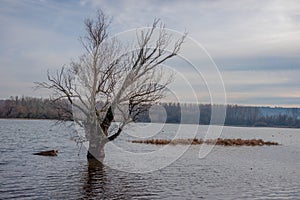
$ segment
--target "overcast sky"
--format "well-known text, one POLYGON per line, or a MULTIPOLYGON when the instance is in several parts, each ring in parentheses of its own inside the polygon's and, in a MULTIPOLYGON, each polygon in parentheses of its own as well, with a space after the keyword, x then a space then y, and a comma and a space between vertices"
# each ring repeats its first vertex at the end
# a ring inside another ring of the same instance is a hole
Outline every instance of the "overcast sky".
POLYGON ((296 0, 267 1, 253 0, 238 1, 220 0, 189 0, 185 1, 175 0, 165 0, 143 1, 136 0, 112 1, 85 0, 79 1, 68 0, 64 1, 36 0, 0 0, 0 9, 0 98, 6 98, 17 95, 42 96, 44 92, 32 90, 33 82, 46 80, 47 69, 54 70, 78 57, 83 51, 78 40, 79 36, 84 34, 83 20, 87 17, 92 17, 97 9, 101 8, 106 14, 112 16, 111 33, 115 34, 130 29, 151 25, 154 18, 159 18, 166 24, 167 28, 181 32, 188 31, 190 37, 203 46, 213 59, 221 73, 224 81, 228 103, 251 105, 292 106, 300 106, 300 2, 296 0))

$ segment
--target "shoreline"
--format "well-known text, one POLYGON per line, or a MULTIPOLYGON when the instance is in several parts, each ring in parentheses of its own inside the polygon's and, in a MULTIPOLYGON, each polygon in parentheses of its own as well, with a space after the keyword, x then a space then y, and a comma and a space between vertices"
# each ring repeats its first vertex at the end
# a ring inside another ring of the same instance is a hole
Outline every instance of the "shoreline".
MULTIPOLYGON (((291 129, 300 129, 300 127, 296 127, 282 126, 247 126, 239 125, 241 126, 233 125, 228 125, 210 124, 200 124, 182 123, 165 123, 168 124, 178 124, 192 125, 207 126, 211 125, 216 126, 230 127, 237 128, 274 128, 291 129)), ((60 120, 55 119, 39 118, 0 118, 0 120, 29 120, 27 121, 34 120, 41 120, 58 121, 62 121, 60 120)), ((138 123, 158 123, 156 122, 135 122, 138 123)), ((71 122, 74 120, 67 120, 64 122, 71 122)))

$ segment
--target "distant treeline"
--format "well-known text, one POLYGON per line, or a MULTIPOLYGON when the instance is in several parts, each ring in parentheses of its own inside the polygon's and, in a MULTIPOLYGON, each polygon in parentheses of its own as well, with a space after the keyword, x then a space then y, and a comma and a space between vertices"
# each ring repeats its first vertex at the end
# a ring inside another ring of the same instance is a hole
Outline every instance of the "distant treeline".
MULTIPOLYGON (((226 110, 226 116, 224 124, 230 126, 251 126, 274 127, 289 127, 300 128, 300 108, 279 108, 263 107, 247 106, 231 105, 223 106, 225 105, 195 104, 163 103, 160 103, 158 106, 154 107, 139 115, 137 122, 155 122, 178 123, 203 124, 206 125, 211 123, 211 116, 212 110, 226 110)), ((54 102, 49 99, 26 97, 11 97, 10 99, 4 100, 0 100, 0 118, 19 118, 42 119, 55 119, 72 120, 72 111, 70 105, 64 100, 54 102)))
POLYGON ((4 100, 0 100, 0 118, 17 118, 40 119, 64 119, 71 120, 72 118, 70 106, 64 101, 53 101, 49 99, 38 98, 26 97, 11 97, 10 99, 4 100))
MULTIPOLYGON (((225 105, 195 104, 164 103, 159 105, 163 106, 166 112, 166 117, 165 121, 168 123, 180 123, 182 120, 185 123, 195 123, 207 125, 211 123, 211 118, 212 110, 214 109, 218 116, 218 111, 226 110, 226 115, 224 125, 232 126, 236 126, 275 127, 287 127, 300 128, 300 108, 285 108, 277 107, 273 108, 269 107, 243 106, 235 105, 231 105, 223 106, 225 105), (198 112, 200 116, 196 116, 198 112)), ((139 117, 139 121, 144 122, 156 121, 159 122, 163 121, 165 119, 161 119, 161 115, 149 112, 151 113, 145 113, 139 117)))

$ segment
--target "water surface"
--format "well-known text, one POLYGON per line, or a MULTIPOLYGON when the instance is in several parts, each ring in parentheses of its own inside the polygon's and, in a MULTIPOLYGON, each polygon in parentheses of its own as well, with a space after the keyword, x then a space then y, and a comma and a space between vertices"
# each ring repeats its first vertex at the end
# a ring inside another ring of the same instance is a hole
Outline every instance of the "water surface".
MULTIPOLYGON (((226 147, 216 146, 211 153, 203 159, 199 159, 200 146, 192 146, 178 159, 166 167, 149 173, 129 173, 113 169, 107 166, 96 166, 87 162, 84 147, 79 152, 79 148, 71 138, 76 135, 74 129, 59 125, 55 125, 54 121, 42 120, 10 120, 2 119, 0 123, 1 154, 0 161, 0 176, 1 180, 0 193, 0 199, 120 199, 219 199, 300 199, 300 193, 300 153, 300 134, 299 129, 251 128, 224 127, 221 137, 228 138, 242 138, 247 139, 258 138, 278 142, 283 145, 277 146, 237 147, 226 147), (36 151, 58 148, 59 153, 57 157, 44 157, 32 155, 36 151)), ((149 136, 160 138, 172 138, 178 129, 178 125, 140 124, 129 129, 119 138, 115 141, 114 145, 132 152, 151 152, 163 147, 140 144, 134 144, 127 142, 136 136, 145 138, 149 136)), ((117 165, 127 166, 129 161, 107 148, 106 160, 117 165)), ((186 138, 192 136, 196 125, 184 125, 182 129, 186 138)), ((199 126, 196 137, 204 137, 208 126, 199 126)), ((164 156, 156 158, 155 163, 163 162, 164 156)), ((174 146, 171 150, 175 153, 182 146, 174 146)))

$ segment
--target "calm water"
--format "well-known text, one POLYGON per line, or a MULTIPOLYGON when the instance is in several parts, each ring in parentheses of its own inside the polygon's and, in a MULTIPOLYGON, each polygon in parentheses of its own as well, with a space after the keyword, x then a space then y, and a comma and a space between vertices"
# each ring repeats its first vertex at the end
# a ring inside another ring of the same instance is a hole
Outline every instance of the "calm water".
MULTIPOLYGON (((41 120, 0 120, 0 137, 1 141, 0 168, 0 199, 133 199, 269 199, 300 199, 300 129, 252 128, 245 128, 225 127, 221 136, 225 138, 259 138, 278 142, 283 145, 277 146, 249 147, 216 147, 203 159, 199 158, 200 146, 192 146, 186 152, 183 146, 174 146, 160 154, 155 159, 151 157, 151 168, 147 167, 148 160, 143 160, 139 163, 135 163, 127 157, 108 145, 106 149, 106 161, 110 166, 96 166, 87 163, 85 156, 86 151, 84 147, 80 150, 72 138, 76 135, 74 129, 59 125, 55 125, 53 121, 41 120), (32 155, 36 151, 58 148, 59 153, 58 157, 43 157, 32 155), (161 169, 160 165, 182 149, 185 154, 161 169), (147 173, 128 173, 133 165, 138 169, 144 168, 153 172, 147 173), (119 168, 124 171, 116 170, 112 168, 119 168)), ((193 136, 193 132, 197 127, 197 137, 203 137, 208 127, 207 126, 185 125, 180 129, 178 125, 140 124, 129 129, 119 138, 112 145, 129 152, 146 153, 139 157, 147 158, 148 152, 157 152, 164 147, 130 143, 127 141, 135 137, 145 137, 155 133, 152 137, 163 138, 172 138, 178 130, 183 138, 193 136)))

